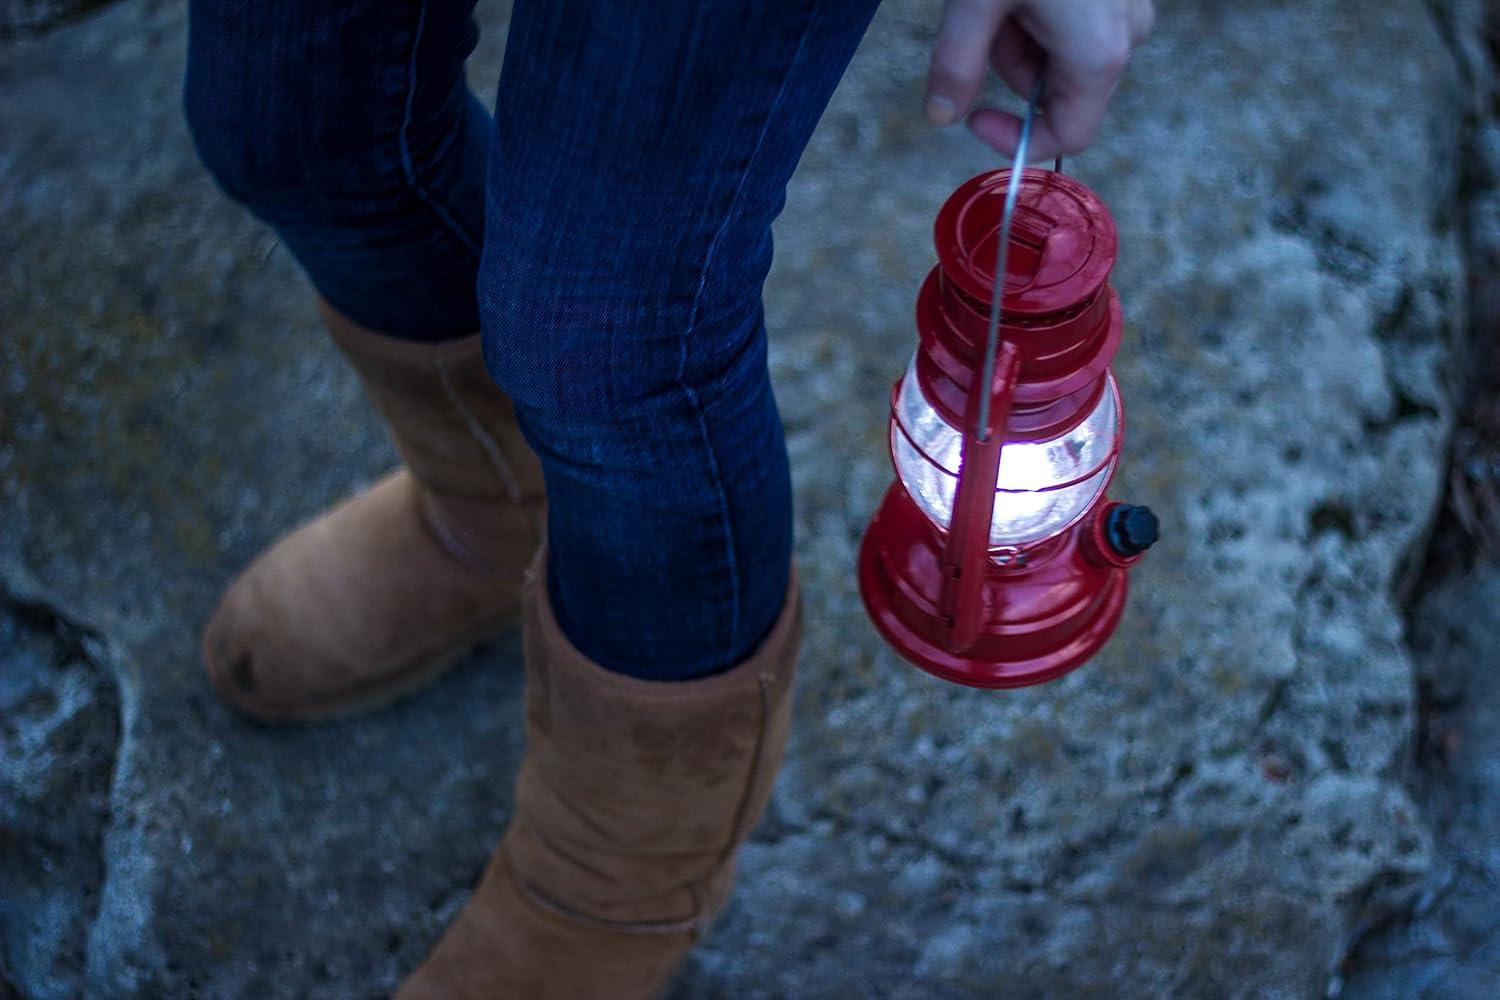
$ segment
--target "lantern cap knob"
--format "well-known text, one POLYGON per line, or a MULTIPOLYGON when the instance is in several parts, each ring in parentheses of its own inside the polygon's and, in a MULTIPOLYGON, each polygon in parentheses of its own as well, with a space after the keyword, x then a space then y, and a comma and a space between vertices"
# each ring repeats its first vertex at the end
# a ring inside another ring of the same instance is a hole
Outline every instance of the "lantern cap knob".
POLYGON ((1126 558, 1135 556, 1149 549, 1159 539, 1159 520, 1147 506, 1119 504, 1111 509, 1105 522, 1105 534, 1111 548, 1120 556, 1126 558))

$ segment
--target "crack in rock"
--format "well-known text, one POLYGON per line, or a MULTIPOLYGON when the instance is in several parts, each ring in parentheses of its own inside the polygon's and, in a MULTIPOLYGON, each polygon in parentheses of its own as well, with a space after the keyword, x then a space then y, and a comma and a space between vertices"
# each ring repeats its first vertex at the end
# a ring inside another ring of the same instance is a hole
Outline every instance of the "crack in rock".
POLYGON ((0 588, 0 801, 0 964, 8 978, 25 983, 33 1000, 80 996, 89 930, 95 918, 105 877, 102 842, 111 817, 110 795, 121 730, 119 696, 111 672, 98 662, 98 636, 45 604, 13 598, 0 588))
MULTIPOLYGON (((1500 880, 1500 855, 1493 847, 1494 818, 1500 806, 1500 771, 1487 762, 1495 757, 1494 727, 1500 707, 1500 688, 1489 681, 1500 569, 1483 566, 1468 577, 1453 577, 1455 562, 1436 551, 1456 534, 1440 523, 1431 533, 1422 566, 1426 574, 1413 582, 1405 601, 1417 666, 1418 697, 1412 785, 1435 831, 1438 859, 1423 891, 1407 906, 1351 935, 1345 959, 1328 992, 1356 997, 1387 997, 1416 995, 1493 996, 1500 992, 1500 913, 1492 889, 1500 880)), ((1486 173, 1477 152, 1483 128, 1494 129, 1493 69, 1480 44, 1486 27, 1481 5, 1463 0, 1432 0, 1426 6, 1460 74, 1473 111, 1465 121, 1453 198, 1461 253, 1468 278, 1470 336, 1459 345, 1468 353, 1459 382, 1477 383, 1476 374, 1485 371, 1484 341, 1494 320, 1496 261, 1480 251, 1495 240, 1494 220, 1481 210, 1500 179, 1486 173)), ((1450 502, 1441 515, 1451 522, 1455 514, 1450 502)))

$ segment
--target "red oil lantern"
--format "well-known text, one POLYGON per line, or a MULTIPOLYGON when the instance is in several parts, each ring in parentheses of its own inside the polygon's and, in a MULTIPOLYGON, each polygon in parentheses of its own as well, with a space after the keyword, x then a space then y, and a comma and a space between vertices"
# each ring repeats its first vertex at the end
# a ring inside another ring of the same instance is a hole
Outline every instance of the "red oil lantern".
POLYGON ((1108 280, 1117 255, 1117 233, 1112 217, 1096 194, 1061 172, 1027 168, 1012 183, 1014 168, 981 175, 962 185, 941 209, 934 227, 938 261, 919 291, 916 313, 919 342, 911 363, 893 388, 889 446, 897 475, 865 533, 860 556, 860 586, 865 605, 881 634, 913 664, 950 681, 990 689, 1047 682, 1081 665, 1105 644, 1123 614, 1129 569, 1157 538, 1157 521, 1148 509, 1112 502, 1105 496, 1120 450, 1124 411, 1110 366, 1124 328, 1119 300, 1108 280))

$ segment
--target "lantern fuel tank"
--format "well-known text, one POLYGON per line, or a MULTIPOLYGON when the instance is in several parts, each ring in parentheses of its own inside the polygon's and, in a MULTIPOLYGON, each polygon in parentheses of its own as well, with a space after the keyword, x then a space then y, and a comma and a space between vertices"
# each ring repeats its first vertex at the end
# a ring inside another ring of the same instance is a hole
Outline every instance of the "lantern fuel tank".
POLYGON ((979 687, 1017 687, 1051 680, 1081 665, 1106 642, 1123 613, 1129 570, 1156 539, 1157 522, 1148 509, 1111 502, 1105 494, 1120 456, 1124 407, 1110 366, 1124 332, 1120 301, 1108 281, 1118 252, 1115 222, 1097 194, 1060 172, 1030 169, 1021 173, 1009 226, 1001 222, 1012 170, 985 173, 966 182, 945 203, 934 226, 938 261, 917 295, 917 350, 892 392, 890 450, 896 474, 861 543, 859 576, 863 600, 880 633, 913 664, 948 680, 979 687), (997 339, 987 339, 998 261, 1004 259, 997 339), (985 351, 996 343, 991 382, 984 385, 985 351), (1007 227, 1011 237, 1002 257, 999 242, 1007 227))

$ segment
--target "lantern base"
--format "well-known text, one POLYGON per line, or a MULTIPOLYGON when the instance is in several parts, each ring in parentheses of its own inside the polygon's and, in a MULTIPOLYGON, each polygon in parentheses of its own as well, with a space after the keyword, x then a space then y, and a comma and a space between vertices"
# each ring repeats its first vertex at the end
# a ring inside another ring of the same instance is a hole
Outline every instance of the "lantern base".
POLYGON ((1123 614, 1128 588, 1128 573, 1125 565, 1104 565, 1088 557, 1088 534, 1097 528, 1089 517, 1052 544, 1029 555, 1027 563, 1010 566, 989 565, 984 588, 986 622, 980 637, 969 650, 955 651, 944 646, 948 623, 938 609, 943 580, 941 566, 943 538, 897 481, 887 492, 862 541, 859 564, 860 592, 867 610, 881 635, 912 664, 950 682, 987 689, 1024 687, 1051 681, 1081 666, 1107 642, 1123 614))

